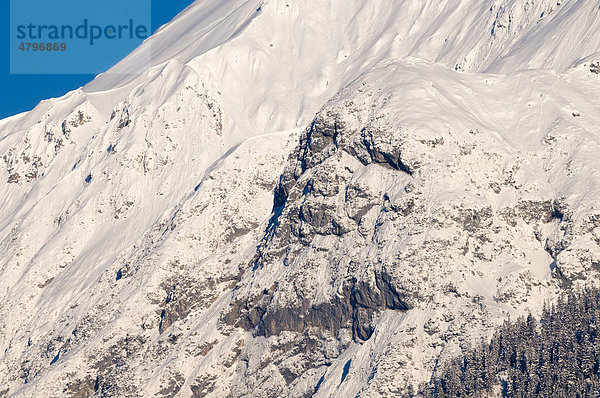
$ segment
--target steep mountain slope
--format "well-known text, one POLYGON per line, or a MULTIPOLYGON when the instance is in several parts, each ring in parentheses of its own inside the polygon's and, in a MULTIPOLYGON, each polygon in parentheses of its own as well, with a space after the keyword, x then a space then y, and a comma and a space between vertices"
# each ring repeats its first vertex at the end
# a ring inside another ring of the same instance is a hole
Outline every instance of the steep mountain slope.
POLYGON ((406 396, 466 343, 486 335, 509 315, 541 310, 542 302, 575 283, 590 283, 597 278, 600 250, 599 172, 600 80, 595 62, 600 58, 600 10, 594 2, 574 1, 430 1, 197 1, 114 68, 80 90, 43 102, 33 111, 0 121, 1 187, 0 227, 2 383, 6 396, 406 396))
POLYGON ((573 72, 568 83, 549 73, 523 72, 507 78, 457 74, 420 61, 404 61, 373 69, 329 103, 302 137, 276 191, 275 211, 251 269, 242 279, 233 295, 233 324, 253 331, 256 337, 247 351, 261 345, 261 361, 249 355, 254 384, 242 383, 247 390, 285 391, 318 364, 320 369, 311 381, 313 386, 321 375, 331 376, 319 385, 322 396, 396 395, 409 390, 411 382, 434 367, 435 361, 457 346, 485 334, 507 314, 535 310, 562 285, 593 278, 600 258, 600 249, 594 237, 597 232, 599 179, 591 154, 599 148, 596 131, 587 129, 559 99, 561 92, 597 125, 598 103, 588 103, 588 95, 598 95, 598 79, 582 70, 573 72), (280 346, 292 342, 295 347, 310 347, 309 354, 302 351, 291 362, 280 346), (283 378, 276 387, 264 384, 262 378, 279 371, 283 378), (508 95, 527 80, 530 88, 522 95, 508 95), (349 364, 349 381, 339 384, 344 365, 349 364), (584 85, 596 87, 580 97, 584 85), (436 116, 426 120, 420 116, 429 111, 436 116), (266 362, 283 364, 261 369, 266 362), (340 362, 327 366, 339 354, 340 362), (269 358, 263 345, 273 352, 269 358))

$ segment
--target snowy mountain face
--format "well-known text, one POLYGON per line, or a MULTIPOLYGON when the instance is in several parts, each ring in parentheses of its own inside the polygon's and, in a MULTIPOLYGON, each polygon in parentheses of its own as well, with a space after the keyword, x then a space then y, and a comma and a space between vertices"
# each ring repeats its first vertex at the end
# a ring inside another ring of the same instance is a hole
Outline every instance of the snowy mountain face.
POLYGON ((0 121, 0 345, 0 396, 242 397, 380 397, 410 395, 466 346, 488 336, 508 317, 540 312, 544 301, 571 287, 596 283, 600 269, 600 63, 600 10, 596 1, 497 0, 493 1, 341 0, 198 0, 115 67, 81 89, 41 103, 33 111, 0 121), (155 61, 148 69, 139 66, 150 50, 155 61))

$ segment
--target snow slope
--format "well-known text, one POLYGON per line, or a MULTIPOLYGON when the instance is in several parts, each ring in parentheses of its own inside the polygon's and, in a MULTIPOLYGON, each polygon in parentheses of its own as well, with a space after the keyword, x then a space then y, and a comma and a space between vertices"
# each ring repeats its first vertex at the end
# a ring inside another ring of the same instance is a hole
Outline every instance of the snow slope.
POLYGON ((600 59, 600 8, 591 1, 407 1, 275 0, 271 1, 209 0, 194 3, 121 62, 88 85, 61 98, 43 101, 33 111, 0 121, 0 275, 0 343, 3 350, 0 373, 5 396, 389 396, 407 394, 467 342, 485 335, 508 315, 540 310, 542 302, 574 284, 594 282, 600 262, 599 172, 600 78, 592 63, 600 59))

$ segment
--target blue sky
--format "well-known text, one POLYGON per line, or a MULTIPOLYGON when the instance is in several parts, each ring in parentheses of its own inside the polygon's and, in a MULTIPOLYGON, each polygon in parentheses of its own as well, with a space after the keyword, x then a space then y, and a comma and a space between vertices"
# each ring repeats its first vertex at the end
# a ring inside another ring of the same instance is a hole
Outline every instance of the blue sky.
MULTIPOLYGON (((0 4, 0 52, 0 119, 32 109, 43 99, 60 96, 87 83, 95 77, 92 75, 11 75, 9 61, 9 29, 10 1, 2 0, 0 4)), ((152 27, 153 31, 170 20, 182 10, 194 1, 192 0, 152 0, 152 27)))

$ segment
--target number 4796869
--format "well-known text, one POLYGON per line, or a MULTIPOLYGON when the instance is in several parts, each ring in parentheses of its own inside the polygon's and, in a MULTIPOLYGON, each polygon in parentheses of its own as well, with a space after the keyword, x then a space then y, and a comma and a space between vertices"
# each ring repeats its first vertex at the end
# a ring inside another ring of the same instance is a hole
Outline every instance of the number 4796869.
POLYGON ((26 51, 53 52, 66 51, 67 46, 66 43, 27 43, 21 42, 18 49, 25 52, 26 51))

